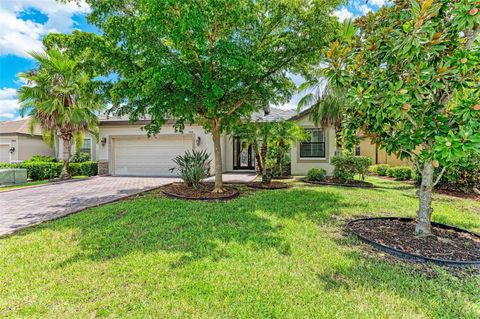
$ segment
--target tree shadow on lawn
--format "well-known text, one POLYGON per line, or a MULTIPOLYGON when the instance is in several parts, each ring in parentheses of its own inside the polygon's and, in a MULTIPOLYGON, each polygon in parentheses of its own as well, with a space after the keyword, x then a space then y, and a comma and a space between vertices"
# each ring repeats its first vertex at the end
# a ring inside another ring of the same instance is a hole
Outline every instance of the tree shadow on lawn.
POLYGON ((275 249, 281 254, 289 254, 289 243, 285 241, 279 233, 282 228, 282 224, 270 219, 269 215, 284 218, 292 218, 301 215, 318 222, 325 222, 331 215, 339 212, 342 197, 332 192, 295 188, 282 191, 259 191, 249 196, 226 202, 211 203, 149 197, 127 200, 114 204, 101 206, 63 219, 56 222, 42 225, 38 227, 59 230, 65 228, 78 229, 77 239, 81 252, 59 264, 60 267, 82 260, 107 260, 127 255, 136 252, 148 253, 161 251, 182 253, 182 257, 171 266, 177 267, 190 262, 207 258, 217 260, 228 256, 228 249, 224 247, 230 243, 248 245, 254 249, 275 249))
POLYGON ((377 295, 386 294, 396 296, 401 300, 406 300, 411 305, 432 317, 475 318, 475 310, 473 306, 478 300, 480 277, 476 277, 474 271, 444 268, 426 263, 415 263, 381 252, 366 244, 362 243, 355 237, 345 231, 342 235, 333 239, 334 244, 338 245, 340 249, 345 250, 344 258, 350 261, 339 264, 334 264, 326 271, 317 275, 326 290, 351 289, 355 287, 365 287, 369 290, 377 291, 377 295))

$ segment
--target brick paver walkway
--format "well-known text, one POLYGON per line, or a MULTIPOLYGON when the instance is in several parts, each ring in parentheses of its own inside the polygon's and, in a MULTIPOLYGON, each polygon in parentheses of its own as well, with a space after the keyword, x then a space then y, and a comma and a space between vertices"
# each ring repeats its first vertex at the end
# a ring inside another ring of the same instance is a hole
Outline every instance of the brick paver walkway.
POLYGON ((49 220, 64 216, 86 208, 110 202, 178 180, 174 178, 124 177, 95 177, 90 179, 69 182, 15 190, 0 193, 0 236, 49 220))

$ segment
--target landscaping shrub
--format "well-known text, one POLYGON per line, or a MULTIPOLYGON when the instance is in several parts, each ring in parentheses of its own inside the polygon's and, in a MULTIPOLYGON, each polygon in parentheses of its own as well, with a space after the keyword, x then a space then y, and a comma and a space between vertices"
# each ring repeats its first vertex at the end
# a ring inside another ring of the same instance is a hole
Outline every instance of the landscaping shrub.
POLYGON ((199 185, 202 180, 209 176, 210 170, 210 163, 209 154, 205 150, 199 151, 192 150, 194 151, 186 151, 185 155, 176 156, 173 160, 177 167, 171 169, 171 171, 176 170, 178 171, 181 178, 187 185, 192 186, 197 189, 199 185))
POLYGON ((391 167, 387 164, 380 164, 376 165, 373 165, 369 167, 369 171, 376 175, 381 176, 387 176, 387 170, 391 167))
POLYGON ((413 176, 413 170, 411 167, 403 166, 399 166, 397 167, 393 167, 392 169, 392 173, 393 177, 397 180, 411 180, 413 176))
MULTIPOLYGON (((438 188, 462 192, 465 193, 472 193, 474 188, 480 189, 480 155, 473 155, 460 158, 456 165, 446 170, 440 181, 437 185, 438 188)), ((440 173, 441 168, 435 169, 436 177, 440 173)))
POLYGON ((342 182, 353 181, 355 174, 360 175, 363 180, 368 168, 371 164, 371 159, 367 157, 363 156, 344 155, 340 156, 333 156, 331 163, 335 166, 333 176, 342 182))
POLYGON ((58 177, 61 171, 62 167, 62 163, 54 162, 42 162, 30 161, 26 161, 21 163, 17 167, 27 169, 27 177, 32 180, 41 180, 50 179, 58 177))
POLYGON ((86 162, 78 163, 70 163, 70 167, 71 173, 74 177, 76 175, 87 176, 92 176, 97 175, 98 167, 98 163, 93 161, 84 161, 86 162))
POLYGON ((18 164, 12 163, 0 162, 0 169, 17 168, 18 168, 18 164))
POLYGON ((326 170, 322 168, 313 168, 309 170, 307 174, 307 179, 310 181, 321 181, 325 180, 326 176, 326 170))
POLYGON ((388 177, 394 178, 394 169, 395 168, 391 167, 387 169, 386 174, 388 177))
POLYGON ((78 163, 89 162, 90 160, 90 154, 86 153, 77 153, 73 155, 70 161, 72 163, 78 163))
POLYGON ((57 161, 54 157, 50 156, 34 155, 29 160, 23 161, 23 163, 28 162, 57 162, 57 161))

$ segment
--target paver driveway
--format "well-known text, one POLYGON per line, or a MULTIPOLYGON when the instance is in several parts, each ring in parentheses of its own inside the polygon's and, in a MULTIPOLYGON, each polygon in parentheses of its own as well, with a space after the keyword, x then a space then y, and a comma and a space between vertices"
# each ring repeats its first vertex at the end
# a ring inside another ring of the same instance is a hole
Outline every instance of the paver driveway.
POLYGON ((53 184, 4 192, 0 192, 0 236, 10 233, 22 228, 67 215, 81 210, 90 207, 120 199, 138 193, 178 180, 174 178, 124 177, 95 177, 90 179, 57 184, 53 184))

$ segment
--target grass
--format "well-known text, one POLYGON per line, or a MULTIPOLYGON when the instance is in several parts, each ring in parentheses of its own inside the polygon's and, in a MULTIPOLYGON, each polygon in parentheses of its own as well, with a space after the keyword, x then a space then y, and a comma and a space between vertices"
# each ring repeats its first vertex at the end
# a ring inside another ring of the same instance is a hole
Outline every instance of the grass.
MULTIPOLYGON (((0 186, 0 192, 2 191, 14 189, 24 188, 32 186, 43 185, 49 183, 49 180, 41 180, 39 181, 27 181, 29 182, 23 184, 19 184, 4 186, 0 186)), ((73 176, 72 179, 81 179, 88 178, 88 176, 78 175, 80 176, 73 176)))
MULTIPOLYGON (((345 220, 361 216, 414 216, 416 205, 415 190, 405 184, 369 177, 379 188, 361 189, 333 187, 296 187, 285 190, 253 192, 236 200, 222 203, 189 202, 164 198, 153 192, 131 199, 95 208, 26 230, 0 240, 0 317, 20 318, 24 317, 51 318, 77 317, 168 318, 424 318, 478 318, 480 314, 480 278, 472 275, 457 275, 436 266, 421 267, 376 253, 342 230, 345 220)), ((462 227, 476 232, 480 232, 480 202, 435 195, 434 220, 462 227)))

